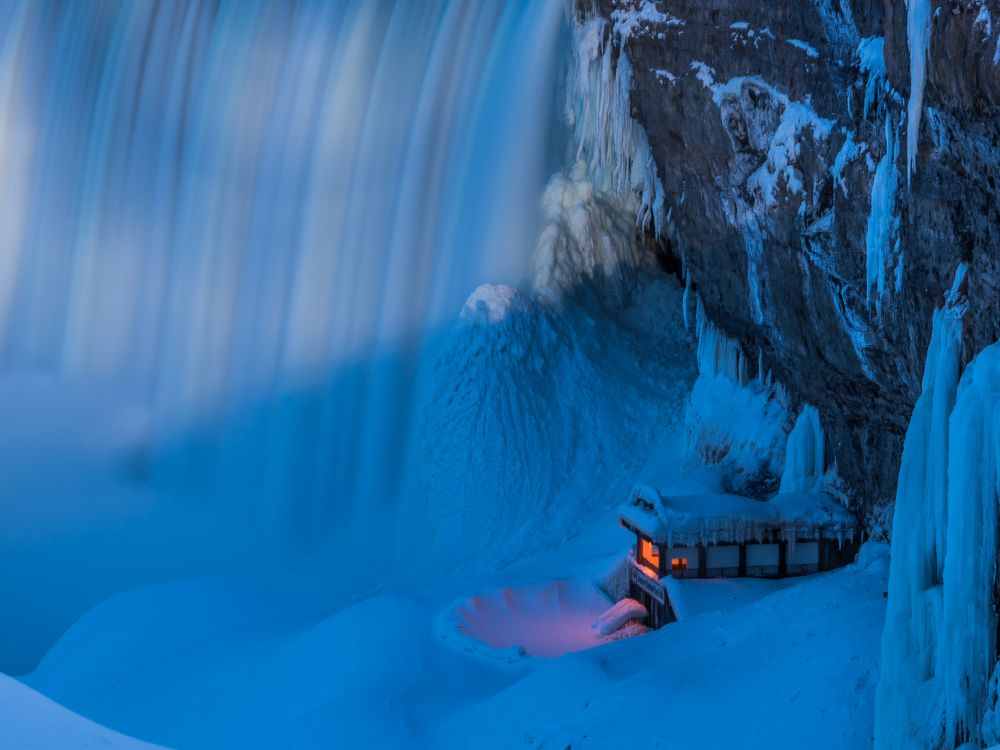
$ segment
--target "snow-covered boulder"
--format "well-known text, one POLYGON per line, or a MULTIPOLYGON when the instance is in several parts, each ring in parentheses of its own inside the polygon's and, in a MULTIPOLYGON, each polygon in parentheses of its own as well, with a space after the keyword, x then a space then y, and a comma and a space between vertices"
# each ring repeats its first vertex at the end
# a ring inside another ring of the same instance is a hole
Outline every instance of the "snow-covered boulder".
POLYGON ((645 621, 648 617, 648 611, 644 605, 634 599, 626 597, 601 614, 591 627, 595 629, 602 635, 608 635, 618 630, 631 620, 645 621))

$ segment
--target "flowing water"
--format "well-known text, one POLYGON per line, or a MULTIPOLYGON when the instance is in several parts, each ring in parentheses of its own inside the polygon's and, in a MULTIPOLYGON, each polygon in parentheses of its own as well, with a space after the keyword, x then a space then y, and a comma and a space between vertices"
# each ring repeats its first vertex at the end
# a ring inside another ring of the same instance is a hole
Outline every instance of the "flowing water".
POLYGON ((199 488, 280 530, 318 532, 361 515, 391 514, 398 495, 407 492, 418 372, 428 341, 456 315, 468 293, 483 281, 521 282, 527 277, 538 226, 538 199, 558 150, 557 121, 565 20, 563 0, 0 0, 0 364, 4 371, 41 370, 69 379, 117 383, 146 402, 152 415, 146 471, 151 479, 199 488))

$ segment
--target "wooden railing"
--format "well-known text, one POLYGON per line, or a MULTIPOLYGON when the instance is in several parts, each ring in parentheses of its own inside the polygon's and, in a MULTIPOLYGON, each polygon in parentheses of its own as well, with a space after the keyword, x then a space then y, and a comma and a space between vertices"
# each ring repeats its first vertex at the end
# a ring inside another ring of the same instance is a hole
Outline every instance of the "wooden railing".
POLYGON ((778 575, 779 571, 779 565, 758 565, 754 566, 748 565, 746 568, 746 577, 773 577, 778 575))

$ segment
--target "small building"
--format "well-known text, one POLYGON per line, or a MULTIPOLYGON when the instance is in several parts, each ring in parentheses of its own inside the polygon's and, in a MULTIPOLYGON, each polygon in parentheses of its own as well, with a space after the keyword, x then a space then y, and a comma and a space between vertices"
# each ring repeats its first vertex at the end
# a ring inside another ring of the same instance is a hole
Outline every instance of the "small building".
POLYGON ((637 535, 629 572, 629 595, 648 608, 650 627, 657 628, 676 619, 663 578, 783 578, 827 571, 852 561, 859 547, 853 515, 823 495, 802 493, 780 494, 766 502, 735 495, 716 493, 667 497, 648 485, 636 484, 620 514, 620 524, 637 535))

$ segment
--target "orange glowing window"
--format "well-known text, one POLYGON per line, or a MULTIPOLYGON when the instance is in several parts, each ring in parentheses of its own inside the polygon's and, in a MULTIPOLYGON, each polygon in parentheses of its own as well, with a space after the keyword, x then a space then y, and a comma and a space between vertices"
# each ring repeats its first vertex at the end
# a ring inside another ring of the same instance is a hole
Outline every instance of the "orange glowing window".
POLYGON ((686 571, 688 563, 688 558, 671 558, 671 567, 672 571, 686 571))
POLYGON ((640 539, 640 560, 650 565, 655 570, 659 570, 659 548, 649 540, 645 539, 640 539))

